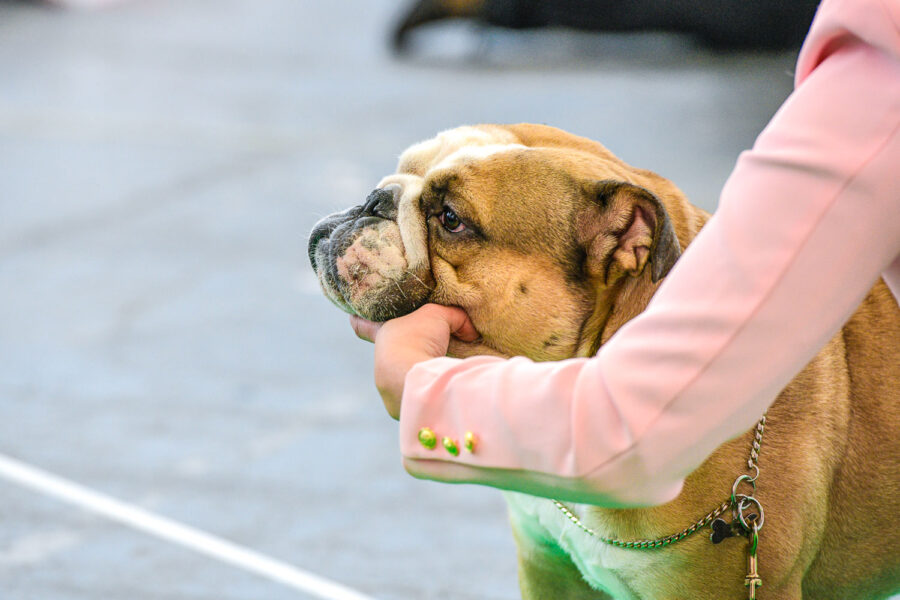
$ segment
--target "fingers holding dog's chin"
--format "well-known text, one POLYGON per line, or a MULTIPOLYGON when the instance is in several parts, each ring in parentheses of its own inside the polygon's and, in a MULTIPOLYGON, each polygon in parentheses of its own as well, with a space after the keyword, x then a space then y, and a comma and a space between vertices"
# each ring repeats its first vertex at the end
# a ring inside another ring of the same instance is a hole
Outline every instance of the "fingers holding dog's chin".
MULTIPOLYGON (((428 304, 405 316, 394 319, 380 325, 375 333, 375 356, 374 360, 375 382, 386 409, 393 418, 398 419, 406 376, 416 364, 434 358, 445 356, 451 343, 459 342, 458 338, 473 340, 478 339, 478 335, 465 312, 460 309, 428 304)), ((369 326, 364 322, 360 322, 361 332, 367 335, 369 326)))
POLYGON ((350 315, 350 323, 357 337, 365 341, 374 342, 376 336, 382 325, 382 323, 374 322, 355 315, 350 315))

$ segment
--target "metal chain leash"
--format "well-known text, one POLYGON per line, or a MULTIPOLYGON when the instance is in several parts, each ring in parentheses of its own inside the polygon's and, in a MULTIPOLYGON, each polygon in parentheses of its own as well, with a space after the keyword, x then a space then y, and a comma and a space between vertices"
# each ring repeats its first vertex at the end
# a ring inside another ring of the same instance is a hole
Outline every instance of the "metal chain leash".
POLYGON ((619 547, 635 549, 646 549, 663 547, 682 540, 694 533, 699 529, 707 525, 724 512, 731 506, 730 499, 690 526, 675 534, 653 540, 623 540, 604 537, 588 527, 564 505, 557 500, 553 500, 554 504, 563 512, 569 520, 590 535, 607 544, 619 547))
POLYGON ((755 482, 759 475, 758 458, 765 426, 766 418, 765 414, 758 420, 747 466, 756 473, 752 476, 746 474, 739 476, 733 484, 731 497, 699 520, 675 534, 651 540, 622 540, 603 536, 588 527, 566 506, 557 500, 552 500, 557 508, 574 524, 591 536, 609 545, 633 549, 653 549, 665 547, 683 540, 702 528, 708 525, 731 507, 733 514, 733 524, 737 521, 746 532, 761 529, 764 520, 761 504, 750 494, 740 494, 736 491, 741 483, 747 483, 755 489, 755 482), (752 514, 745 517, 742 513, 754 505, 759 509, 759 515, 752 514))

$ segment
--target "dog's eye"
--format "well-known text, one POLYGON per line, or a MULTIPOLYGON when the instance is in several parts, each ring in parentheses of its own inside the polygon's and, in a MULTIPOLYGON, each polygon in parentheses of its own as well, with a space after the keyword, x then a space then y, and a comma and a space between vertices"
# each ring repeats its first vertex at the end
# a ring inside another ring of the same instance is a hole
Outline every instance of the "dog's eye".
POLYGON ((450 208, 445 207, 439 217, 440 222, 446 230, 452 233, 459 233, 465 230, 466 226, 450 208))

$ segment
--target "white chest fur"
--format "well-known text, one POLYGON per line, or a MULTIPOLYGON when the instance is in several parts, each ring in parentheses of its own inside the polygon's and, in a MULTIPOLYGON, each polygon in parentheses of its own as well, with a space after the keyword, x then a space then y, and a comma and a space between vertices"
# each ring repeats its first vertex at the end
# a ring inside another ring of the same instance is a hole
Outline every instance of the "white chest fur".
MULTIPOLYGON (((590 585, 611 595, 617 600, 639 600, 626 581, 633 582, 652 567, 653 557, 649 554, 627 549, 617 548, 604 543, 587 533, 573 523, 549 500, 512 492, 504 492, 512 525, 517 530, 521 553, 535 552, 546 548, 548 544, 556 546, 570 557, 590 585)), ((583 507, 576 505, 568 505, 576 515, 581 515, 583 507)))

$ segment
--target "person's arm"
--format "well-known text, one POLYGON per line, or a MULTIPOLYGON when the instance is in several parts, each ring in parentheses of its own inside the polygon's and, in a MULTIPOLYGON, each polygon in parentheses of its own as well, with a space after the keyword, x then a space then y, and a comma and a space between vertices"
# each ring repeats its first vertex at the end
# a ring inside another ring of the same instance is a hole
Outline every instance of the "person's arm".
POLYGON ((749 429, 783 388, 846 321, 879 276, 900 254, 900 67, 897 23, 877 0, 851 10, 883 12, 861 16, 879 28, 877 44, 835 24, 833 15, 820 14, 816 21, 829 32, 808 42, 801 57, 801 83, 759 138, 753 150, 743 154, 724 189, 718 211, 683 256, 644 312, 626 325, 592 358, 538 364, 523 358, 436 359, 418 364, 406 376, 400 412, 401 448, 406 469, 417 477, 482 484, 604 506, 661 504, 677 495, 684 478, 723 442, 749 429), (449 454, 440 443, 445 435, 461 445, 466 432, 476 435, 475 453, 449 454), (431 450, 418 441, 423 427, 435 432, 438 444, 431 450))

